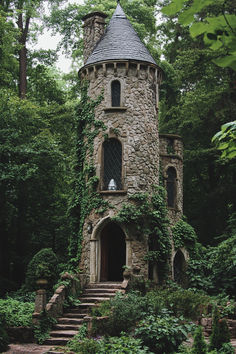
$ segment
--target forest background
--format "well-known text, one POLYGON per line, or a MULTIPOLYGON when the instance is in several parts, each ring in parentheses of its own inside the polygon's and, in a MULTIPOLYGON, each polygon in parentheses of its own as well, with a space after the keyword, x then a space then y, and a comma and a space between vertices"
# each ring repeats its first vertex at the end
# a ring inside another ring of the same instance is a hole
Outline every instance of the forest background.
MULTIPOLYGON (((76 146, 80 143, 76 128, 80 97, 80 85, 77 74, 78 69, 82 64, 82 17, 91 11, 100 10, 108 14, 110 18, 116 6, 116 0, 85 0, 84 5, 68 4, 64 1, 56 0, 47 1, 50 9, 48 16, 42 13, 44 0, 0 0, 0 207, 0 288, 1 294, 18 288, 24 280, 26 267, 34 254, 44 247, 51 247, 60 259, 61 269, 68 260, 68 248, 71 235, 78 232, 78 197, 75 192, 76 187, 77 165, 76 146), (61 34, 61 41, 58 46, 58 50, 34 50, 31 43, 36 41, 42 30, 35 20, 39 18, 42 20, 44 28, 61 34), (64 74, 55 69, 55 62, 60 48, 74 60, 74 68, 69 74, 64 74)), ((236 109, 236 73, 230 66, 220 67, 214 63, 220 52, 207 47, 202 34, 194 39, 190 36, 189 27, 178 22, 176 13, 170 16, 163 15, 160 10, 169 2, 161 0, 129 0, 121 3, 128 17, 141 38, 145 43, 164 73, 163 82, 160 89, 160 133, 176 133, 182 136, 184 145, 184 212, 188 221, 195 229, 202 247, 220 248, 224 241, 235 238, 236 230, 236 159, 220 159, 220 153, 211 141, 212 137, 224 123, 234 120, 236 109)), ((223 10, 233 14, 236 1, 218 0, 198 13, 199 22, 209 14, 218 16, 223 10)), ((228 256, 228 261, 233 255, 234 249, 228 256)))

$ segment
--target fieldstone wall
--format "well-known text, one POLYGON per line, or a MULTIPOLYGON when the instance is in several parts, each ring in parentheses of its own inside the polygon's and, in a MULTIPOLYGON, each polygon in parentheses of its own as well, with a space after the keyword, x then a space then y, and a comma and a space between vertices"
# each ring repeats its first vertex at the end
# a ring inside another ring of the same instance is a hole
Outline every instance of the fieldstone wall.
POLYGON ((175 208, 168 208, 168 214, 171 224, 173 225, 182 217, 183 211, 183 145, 181 137, 177 135, 169 134, 160 135, 160 157, 162 169, 164 180, 165 186, 167 179, 167 171, 169 167, 174 167, 176 171, 177 176, 176 181, 177 192, 176 199, 176 204, 175 208))
MULTIPOLYGON (((108 201, 112 207, 105 213, 99 214, 94 210, 86 220, 84 226, 82 253, 80 267, 87 276, 91 275, 90 265, 93 257, 99 257, 98 242, 91 239, 91 235, 88 231, 88 225, 93 231, 102 219, 114 216, 124 203, 128 202, 128 196, 141 192, 148 192, 151 196, 153 185, 159 184, 159 156, 158 111, 158 89, 159 79, 157 69, 154 65, 136 63, 119 62, 115 63, 105 63, 94 66, 82 68, 80 73, 82 77, 87 79, 89 83, 88 95, 95 100, 103 91, 104 99, 96 109, 95 118, 103 122, 107 128, 105 132, 101 132, 94 140, 94 164, 97 176, 101 179, 102 173, 102 145, 104 141, 104 134, 111 138, 118 138, 122 145, 123 185, 122 191, 102 191, 102 183, 100 183, 98 190, 103 199, 108 201), (111 107, 111 80, 119 80, 121 84, 121 107, 111 107)), ((138 242, 135 235, 129 234, 123 229, 128 239, 133 241, 127 241, 127 262, 130 267, 142 265, 140 273, 147 277, 148 272, 147 265, 143 258, 147 251, 146 241, 138 242)))
POLYGON ((85 63, 92 52, 96 44, 102 36, 104 33, 105 23, 105 19, 107 15, 101 12, 95 12, 87 15, 83 17, 84 25, 83 24, 84 32, 84 49, 83 53, 84 59, 85 63))

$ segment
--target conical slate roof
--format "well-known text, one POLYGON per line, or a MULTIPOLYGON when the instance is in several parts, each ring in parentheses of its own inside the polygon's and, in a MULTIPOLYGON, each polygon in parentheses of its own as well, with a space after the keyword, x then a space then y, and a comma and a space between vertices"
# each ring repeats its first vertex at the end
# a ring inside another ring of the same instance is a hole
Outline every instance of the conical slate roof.
POLYGON ((85 65, 93 64, 98 62, 110 60, 118 60, 122 59, 129 60, 135 60, 152 63, 156 65, 155 61, 152 57, 148 50, 145 46, 141 41, 138 36, 131 24, 127 18, 122 8, 118 2, 117 7, 104 34, 100 40, 95 47, 92 53, 89 57, 85 65))

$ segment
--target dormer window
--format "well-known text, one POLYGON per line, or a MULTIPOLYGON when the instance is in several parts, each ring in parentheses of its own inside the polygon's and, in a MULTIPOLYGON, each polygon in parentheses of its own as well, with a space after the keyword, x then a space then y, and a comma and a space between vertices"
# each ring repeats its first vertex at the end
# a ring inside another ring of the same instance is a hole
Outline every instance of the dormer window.
POLYGON ((176 184, 176 180, 177 176, 176 171, 174 167, 169 167, 167 171, 167 203, 168 207, 173 208, 177 207, 176 206, 176 197, 177 191, 176 184))
POLYGON ((120 107, 121 103, 121 85, 119 80, 113 80, 111 84, 111 103, 112 107, 120 107))
POLYGON ((110 138, 103 143, 103 190, 109 190, 111 191, 122 190, 122 146, 119 140, 114 138, 110 138))

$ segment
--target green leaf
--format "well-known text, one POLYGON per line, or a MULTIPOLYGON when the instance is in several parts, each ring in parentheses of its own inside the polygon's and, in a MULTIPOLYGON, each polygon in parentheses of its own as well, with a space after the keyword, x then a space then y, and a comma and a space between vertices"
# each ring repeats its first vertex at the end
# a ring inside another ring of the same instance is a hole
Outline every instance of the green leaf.
POLYGON ((226 55, 228 56, 221 57, 213 60, 213 62, 217 65, 221 67, 230 67, 234 70, 236 70, 236 55, 226 55))
POLYGON ((187 0, 173 0, 171 4, 162 8, 162 13, 169 16, 175 14, 181 10, 184 4, 187 0))

